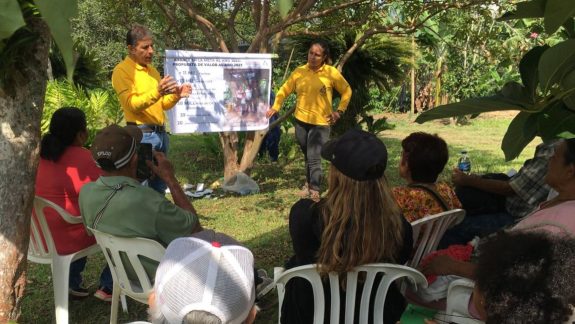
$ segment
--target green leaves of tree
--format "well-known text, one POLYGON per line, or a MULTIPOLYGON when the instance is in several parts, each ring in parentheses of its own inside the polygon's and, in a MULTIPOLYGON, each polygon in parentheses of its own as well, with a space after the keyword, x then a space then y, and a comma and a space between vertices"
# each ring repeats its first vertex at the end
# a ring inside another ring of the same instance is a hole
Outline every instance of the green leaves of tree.
POLYGON ((534 138, 537 134, 537 115, 525 112, 520 112, 511 122, 503 139, 501 147, 505 155, 507 161, 511 160, 517 157, 521 152, 534 138))
POLYGON ((508 82, 496 96, 490 97, 468 99, 460 102, 442 106, 424 113, 415 120, 419 123, 434 119, 474 114, 490 111, 515 109, 521 111, 510 124, 502 142, 502 148, 507 160, 516 158, 526 145, 537 135, 545 140, 560 137, 575 136, 575 37, 574 23, 575 9, 575 1, 555 0, 532 0, 517 4, 516 11, 503 15, 502 20, 524 18, 544 17, 546 33, 553 34, 561 25, 565 28, 567 39, 553 46, 536 46, 523 56, 519 65, 522 83, 508 82))
POLYGON ((507 13, 500 18, 502 20, 506 20, 526 18, 535 18, 544 17, 544 22, 545 30, 548 34, 552 34, 557 31, 559 27, 570 21, 575 14, 575 1, 567 0, 532 0, 518 3, 515 11, 513 12, 507 13))
POLYGON ((278 0, 278 9, 280 14, 282 18, 285 18, 293 6, 293 0, 278 0))
POLYGON ((562 25, 569 19, 575 15, 575 1, 557 0, 547 0, 544 16, 545 20, 544 21, 545 29, 548 34, 552 34, 562 25))
POLYGON ((440 106, 434 109, 429 110, 418 116, 415 121, 419 123, 423 123, 432 120, 444 118, 464 116, 472 114, 476 114, 494 111, 511 110, 522 110, 521 106, 514 102, 505 98, 502 94, 489 97, 477 98, 472 98, 464 100, 463 101, 440 106))
POLYGON ((0 41, 5 39, 11 36, 16 30, 25 25, 25 22, 22 15, 20 7, 17 0, 4 0, 0 2, 0 41))
POLYGON ((71 80, 72 78, 74 67, 74 61, 73 42, 71 34, 70 19, 78 14, 77 0, 37 0, 36 4, 42 16, 50 28, 52 35, 62 54, 66 66, 68 79, 71 80))
POLYGON ((539 62, 539 73, 541 90, 545 93, 550 90, 553 85, 561 81, 565 74, 569 72, 575 68, 575 39, 571 39, 560 43, 550 48, 543 53, 539 62))

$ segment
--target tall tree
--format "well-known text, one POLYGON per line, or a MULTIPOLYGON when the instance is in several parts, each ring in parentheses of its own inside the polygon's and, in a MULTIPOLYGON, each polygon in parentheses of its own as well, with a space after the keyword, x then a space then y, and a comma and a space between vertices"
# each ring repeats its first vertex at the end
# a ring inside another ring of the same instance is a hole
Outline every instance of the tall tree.
POLYGON ((44 3, 39 8, 29 1, 3 1, 0 7, 0 149, 0 214, 0 262, 2 266, 0 273, 0 323, 18 319, 20 312, 19 306, 24 292, 27 263, 26 259, 29 237, 29 225, 34 193, 34 187, 38 158, 40 131, 40 123, 46 87, 49 50, 51 41, 50 30, 56 31, 55 40, 63 51, 64 60, 69 68, 69 76, 73 64, 72 45, 67 19, 74 11, 75 5, 67 0, 57 0, 58 4, 50 4, 44 3), (61 11, 58 5, 63 5, 65 9, 61 11))
MULTIPOLYGON (((226 52, 240 52, 239 44, 243 42, 248 43, 247 52, 269 53, 281 38, 302 35, 321 37, 340 35, 345 31, 351 29, 355 30, 357 35, 338 59, 336 67, 341 71, 352 55, 372 38, 379 34, 406 35, 415 31, 429 19, 447 10, 481 5, 492 2, 487 0, 400 1, 344 0, 306 0, 294 1, 292 6, 285 9, 284 15, 280 15, 278 8, 272 6, 270 0, 203 1, 201 4, 190 0, 152 0, 162 11, 170 24, 180 34, 184 34, 184 30, 179 30, 177 16, 183 12, 201 31, 208 45, 208 50, 226 52)), ((224 176, 228 177, 239 171, 249 172, 266 131, 247 132, 242 158, 238 160, 238 135, 234 132, 219 133, 224 155, 224 176)))

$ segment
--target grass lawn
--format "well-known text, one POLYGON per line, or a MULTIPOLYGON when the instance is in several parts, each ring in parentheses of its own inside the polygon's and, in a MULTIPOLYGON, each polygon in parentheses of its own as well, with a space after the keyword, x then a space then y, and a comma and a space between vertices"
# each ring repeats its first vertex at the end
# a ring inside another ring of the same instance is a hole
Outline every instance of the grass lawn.
MULTIPOLYGON (((254 252, 257 268, 265 268, 271 276, 274 266, 281 266, 291 253, 291 244, 288 231, 288 216, 291 205, 298 200, 296 194, 305 180, 303 169, 303 157, 299 152, 292 134, 282 134, 280 163, 271 163, 265 158, 257 162, 252 172, 252 176, 260 186, 260 194, 242 197, 227 195, 217 189, 211 199, 197 199, 193 203, 200 215, 201 222, 204 227, 227 233, 242 242, 254 252)), ((511 168, 519 169, 524 160, 532 156, 538 140, 532 142, 517 160, 506 163, 499 144, 512 117, 508 115, 489 115, 472 120, 470 125, 461 126, 445 125, 440 122, 432 122, 421 125, 411 122, 412 118, 406 115, 387 115, 390 122, 395 125, 395 129, 382 132, 380 136, 389 148, 389 158, 387 176, 392 185, 401 185, 402 181, 397 174, 397 167, 401 150, 400 141, 411 132, 420 131, 436 133, 448 142, 450 151, 450 160, 441 178, 448 182, 450 178, 450 170, 455 166, 460 150, 467 149, 472 160, 472 172, 504 172, 511 168)), ((203 182, 207 185, 219 180, 223 173, 222 156, 218 149, 219 141, 213 135, 179 135, 171 137, 170 158, 175 166, 178 178, 182 184, 203 182)), ((49 266, 29 263, 28 283, 22 309, 21 323, 54 323, 53 295, 49 266)), ((84 300, 70 302, 70 323, 107 323, 109 319, 110 305, 91 297, 84 300)), ((105 263, 103 256, 96 256, 89 259, 84 281, 94 292, 97 288, 99 271, 105 263)), ((129 300, 129 314, 120 312, 120 323, 146 319, 146 306, 129 300)), ((277 321, 277 310, 272 307, 260 313, 256 323, 271 323, 277 321)))

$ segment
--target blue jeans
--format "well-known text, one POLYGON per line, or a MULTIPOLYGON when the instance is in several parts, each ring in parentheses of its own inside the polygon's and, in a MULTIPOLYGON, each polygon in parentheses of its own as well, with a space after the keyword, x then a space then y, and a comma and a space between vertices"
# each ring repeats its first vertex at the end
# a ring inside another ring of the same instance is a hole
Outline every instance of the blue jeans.
POLYGON ((462 222, 451 228, 446 231, 439 244, 438 249, 444 249, 451 245, 458 244, 466 244, 476 236, 483 237, 502 229, 514 223, 515 219, 511 215, 506 212, 501 212, 499 213, 487 214, 466 216, 462 222))
MULTIPOLYGON (((70 265, 69 282, 69 289, 75 289, 80 288, 82 281, 82 273, 85 267, 87 261, 87 257, 84 257, 72 262, 70 265)), ((100 275, 100 281, 99 287, 103 287, 108 288, 112 291, 113 285, 113 279, 109 268, 106 264, 106 267, 102 271, 100 275)))
MULTIPOLYGON (((169 135, 165 132, 144 132, 143 134, 142 143, 150 143, 155 151, 162 152, 167 155, 169 147, 169 135)), ((148 185, 153 189, 163 195, 167 187, 163 180, 156 176, 149 180, 148 181, 148 185)), ((145 125, 140 128, 146 127, 145 125)))

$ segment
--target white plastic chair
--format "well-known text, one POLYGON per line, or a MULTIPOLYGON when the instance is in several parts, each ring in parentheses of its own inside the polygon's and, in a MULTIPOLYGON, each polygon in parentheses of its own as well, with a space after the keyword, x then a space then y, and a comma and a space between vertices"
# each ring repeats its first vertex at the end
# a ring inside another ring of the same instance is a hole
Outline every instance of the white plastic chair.
POLYGON ((120 294, 128 296, 137 301, 142 303, 147 304, 148 296, 153 290, 153 278, 149 278, 141 262, 140 256, 159 262, 165 253, 165 248, 158 242, 150 239, 142 238, 127 238, 119 237, 92 229, 90 229, 94 234, 98 243, 102 249, 112 274, 114 283, 113 288, 110 322, 112 324, 117 323, 118 317, 118 303, 120 298, 120 294), (137 281, 130 280, 126 271, 124 261, 129 261, 137 277, 137 281))
POLYGON ((474 281, 465 278, 453 281, 449 286, 448 290, 446 311, 447 317, 446 321, 461 324, 476 324, 483 323, 485 322, 472 318, 468 311, 468 307, 471 296, 474 289, 474 281))
POLYGON ((414 247, 417 249, 412 259, 408 261, 407 265, 414 268, 418 266, 422 258, 431 252, 435 251, 440 241, 446 230, 462 221, 465 216, 465 211, 462 209, 455 209, 424 217, 411 223, 413 234, 414 247))
POLYGON ((56 319, 57 324, 68 324, 69 286, 69 282, 70 264, 74 261, 95 253, 100 252, 100 247, 96 244, 71 254, 63 255, 58 254, 45 216, 44 209, 49 208, 57 212, 62 219, 71 224, 82 224, 82 217, 75 217, 71 215, 59 206, 52 202, 37 196, 34 199, 34 211, 32 215, 30 229, 30 237, 27 257, 29 261, 42 264, 50 264, 53 280, 54 296, 56 319))
MULTIPOLYGON (((355 313, 359 312, 359 324, 366 324, 369 317, 369 303, 374 290, 376 295, 373 310, 379 310, 374 313, 374 323, 383 324, 383 312, 379 311, 383 309, 388 289, 392 282, 400 278, 407 277, 413 282, 414 286, 427 287, 427 282, 425 278, 419 271, 405 266, 385 263, 376 263, 356 267, 353 271, 348 272, 346 280, 345 323, 349 324, 353 323, 355 313), (361 300, 360 309, 356 311, 355 308, 358 274, 362 272, 366 273, 361 300), (377 289, 373 287, 376 276, 381 273, 383 275, 377 289)), ((277 286, 279 311, 278 322, 283 302, 286 283, 293 278, 298 277, 308 280, 312 286, 314 297, 314 324, 324 324, 325 299, 322 281, 315 264, 293 268, 286 271, 282 268, 274 268, 274 280, 277 286)), ((340 283, 338 273, 329 273, 329 280, 331 299, 329 323, 340 323, 340 283)))

